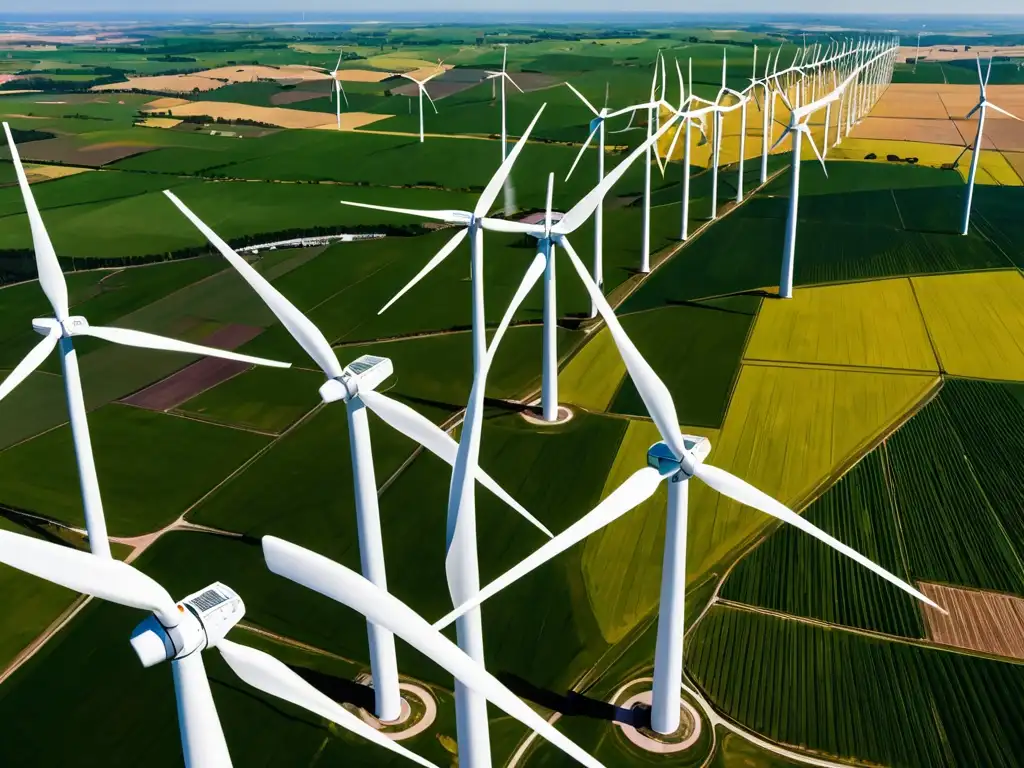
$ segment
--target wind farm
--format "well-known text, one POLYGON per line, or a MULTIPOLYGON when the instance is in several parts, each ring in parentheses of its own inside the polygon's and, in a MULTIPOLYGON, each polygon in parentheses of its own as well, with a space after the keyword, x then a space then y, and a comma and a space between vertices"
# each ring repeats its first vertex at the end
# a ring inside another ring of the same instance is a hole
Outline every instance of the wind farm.
POLYGON ((304 20, 0 22, 0 573, 7 608, 0 629, 0 717, 4 764, 226 768, 231 765, 616 766, 1008 766, 1020 763, 1024 646, 1024 437, 1024 122, 1023 32, 1013 19, 805 17, 503 23, 337 20, 304 20))

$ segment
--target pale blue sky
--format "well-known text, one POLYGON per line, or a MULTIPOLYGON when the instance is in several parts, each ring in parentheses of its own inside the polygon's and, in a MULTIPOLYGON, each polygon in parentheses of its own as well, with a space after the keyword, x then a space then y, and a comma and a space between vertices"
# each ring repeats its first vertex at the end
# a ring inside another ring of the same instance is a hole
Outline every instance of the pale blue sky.
MULTIPOLYGON (((161 3, 149 0, 32 0, 31 4, 17 9, 18 15, 38 12, 42 14, 58 13, 85 16, 91 13, 123 13, 127 16, 142 13, 178 14, 221 13, 280 13, 282 17, 290 17, 303 12, 329 14, 333 17, 345 17, 350 11, 354 17, 368 18, 376 11, 388 14, 407 11, 414 18, 417 12, 434 13, 456 11, 495 13, 507 11, 519 17, 524 13, 535 12, 546 14, 554 10, 550 0, 518 0, 497 5, 483 4, 478 0, 375 0, 371 3, 333 0, 167 0, 161 3)), ((630 0, 629 11, 652 11, 666 13, 700 13, 705 14, 771 10, 778 13, 909 14, 1024 13, 1021 0, 972 0, 968 5, 961 0, 777 0, 770 4, 757 0, 718 0, 713 5, 681 7, 679 0, 630 0)), ((607 12, 621 14, 625 6, 621 0, 562 0, 557 6, 557 14, 580 12, 596 13, 607 12)))

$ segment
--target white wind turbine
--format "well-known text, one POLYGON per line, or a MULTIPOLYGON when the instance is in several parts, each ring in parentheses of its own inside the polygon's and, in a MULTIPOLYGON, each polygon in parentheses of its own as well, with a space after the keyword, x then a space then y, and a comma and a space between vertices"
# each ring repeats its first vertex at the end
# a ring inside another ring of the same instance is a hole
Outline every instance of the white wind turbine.
POLYGON ((341 99, 344 98, 347 108, 349 107, 349 103, 341 82, 338 76, 343 53, 339 52, 338 60, 334 69, 330 73, 334 84, 332 93, 332 97, 336 102, 337 128, 341 130, 341 99))
POLYGON ((32 320, 33 329, 44 337, 21 361, 0 384, 0 401, 38 368, 55 348, 59 347, 70 423, 79 475, 85 520, 90 548, 94 555, 110 558, 110 553, 102 502, 91 443, 77 355, 73 343, 73 337, 90 336, 126 346, 210 356, 247 363, 283 367, 290 365, 123 328, 90 325, 84 317, 71 315, 67 286, 54 249, 31 191, 9 125, 3 124, 30 226, 40 286, 55 313, 52 318, 37 318, 32 320))
POLYGON ((975 180, 979 159, 982 149, 984 122, 989 108, 1016 120, 1021 119, 988 100, 987 95, 987 87, 991 71, 992 61, 990 57, 984 78, 981 73, 980 57, 976 59, 980 91, 979 101, 966 116, 968 120, 974 113, 978 112, 978 122, 968 177, 961 231, 961 235, 967 235, 969 230, 975 180))
POLYGON ((693 89, 692 66, 692 58, 688 62, 688 90, 684 85, 682 73, 677 59, 675 63, 679 83, 680 97, 679 107, 674 110, 674 118, 680 119, 666 155, 666 164, 672 157, 678 140, 682 135, 684 142, 682 165, 681 230, 680 239, 685 242, 688 238, 689 201, 691 174, 691 144, 690 131, 696 127, 699 136, 698 147, 707 144, 707 138, 704 126, 704 115, 714 113, 714 104, 696 96, 693 89), (704 102, 707 106, 695 110, 691 107, 698 101, 704 102))
POLYGON ((176 602, 161 585, 129 564, 107 558, 102 558, 61 545, 6 531, 0 531, 0 562, 50 582, 110 602, 151 613, 134 629, 129 642, 145 668, 167 661, 171 662, 183 754, 186 768, 231 768, 231 761, 205 669, 201 652, 216 647, 234 673, 250 686, 312 712, 388 750, 428 768, 433 764, 386 737, 308 683, 289 667, 263 651, 228 640, 225 635, 244 617, 244 602, 231 588, 217 582, 176 602))
MULTIPOLYGON (((271 536, 265 536, 262 541, 265 560, 270 571, 345 605, 366 617, 368 621, 382 625, 456 678, 457 686, 471 690, 543 737, 578 762, 590 768, 603 768, 602 764, 577 746, 514 694, 478 662, 433 628, 418 614, 398 599, 341 565, 307 549, 271 536)), ((459 763, 470 768, 480 768, 466 758, 460 733, 459 763)))
POLYGON ((640 273, 650 273, 650 226, 651 204, 651 166, 652 152, 657 156, 654 150, 654 145, 650 140, 652 135, 655 131, 655 120, 660 121, 660 106, 664 101, 666 87, 664 58, 659 50, 654 68, 648 104, 648 117, 646 129, 647 137, 646 145, 642 227, 641 260, 640 273), (656 99, 655 95, 660 65, 661 75, 661 89, 660 98, 656 99))
MULTIPOLYGON (((413 409, 374 389, 392 372, 391 360, 365 355, 343 368, 323 333, 270 283, 233 250, 170 191, 166 195, 191 222, 198 228, 263 300, 297 342, 318 365, 328 379, 318 390, 324 402, 344 401, 347 407, 361 567, 365 577, 382 589, 387 589, 386 572, 367 408, 392 427, 451 465, 455 463, 458 446, 449 435, 413 409)), ((370 623, 367 628, 377 717, 384 721, 398 720, 401 709, 397 663, 393 635, 379 626, 370 623)), ((550 537, 551 533, 500 487, 489 475, 478 469, 474 478, 550 537)))
POLYGON ((436 115, 438 113, 436 106, 426 89, 426 85, 429 81, 445 72, 442 64, 439 60, 438 71, 428 76, 422 80, 418 80, 406 73, 401 73, 400 76, 416 84, 418 89, 419 129, 420 142, 423 143, 425 138, 424 129, 424 118, 423 97, 426 96, 434 110, 436 115))
MULTIPOLYGON (((453 604, 457 606, 471 599, 479 589, 479 573, 476 528, 475 489, 470 481, 478 462, 486 378, 495 352, 516 311, 542 273, 551 264, 550 251, 556 241, 569 248, 567 236, 588 219, 607 192, 634 161, 671 126, 668 121, 659 131, 638 148, 554 225, 550 223, 550 209, 542 226, 509 222, 511 229, 538 238, 538 252, 523 279, 492 339, 482 363, 475 376, 468 404, 448 499, 446 573, 453 604)), ((490 768, 486 704, 482 698, 463 686, 456 685, 456 702, 460 760, 465 757, 468 768, 490 768)), ((456 626, 458 645, 475 661, 484 664, 482 625, 479 609, 473 609, 461 616, 456 626)), ((549 176, 549 201, 554 176, 549 176)), ((544 366, 553 379, 558 373, 544 366)), ((545 393, 549 393, 549 383, 545 382, 545 393)), ((552 406, 557 409, 557 395, 552 406)))
POLYGON ((648 449, 648 466, 637 471, 589 513, 476 594, 472 599, 434 624, 439 629, 478 607, 481 602, 650 498, 664 479, 668 481, 668 512, 653 683, 652 728, 660 734, 676 732, 680 722, 680 692, 682 680, 688 481, 693 476, 728 497, 803 530, 923 602, 942 610, 924 594, 815 526, 774 499, 726 471, 704 463, 711 446, 705 438, 685 436, 680 432, 677 412, 669 392, 623 330, 610 306, 594 285, 571 245, 563 243, 575 270, 597 304, 630 375, 663 440, 648 449))
POLYGON ((406 214, 456 225, 460 228, 449 240, 405 286, 380 309, 379 314, 385 311, 442 262, 470 235, 472 308, 472 335, 474 359, 474 376, 478 370, 485 352, 485 328, 483 270, 483 229, 507 231, 507 221, 487 217, 516 160, 526 143, 532 130, 545 108, 543 104, 506 159, 492 177, 481 194, 473 211, 449 210, 426 210, 408 209, 345 201, 341 204, 364 208, 406 214))
POLYGON ((776 141, 773 150, 783 142, 787 136, 792 135, 791 185, 785 235, 783 259, 780 280, 779 297, 788 299, 792 297, 800 181, 802 138, 806 136, 826 176, 828 175, 824 160, 815 142, 808 124, 809 115, 802 118, 789 102, 785 94, 779 93, 790 112, 790 121, 781 137, 776 141))
MULTIPOLYGON (((487 700, 491 701, 535 730, 539 730, 536 715, 528 721, 517 699, 505 697, 516 709, 488 694, 487 688, 473 684, 485 675, 483 640, 479 611, 473 611, 460 618, 457 627, 458 650, 446 639, 438 646, 439 634, 429 628, 422 619, 390 597, 377 596, 371 601, 382 623, 389 621, 394 632, 456 676, 455 692, 459 763, 467 768, 491 768, 487 700), (453 660, 476 665, 479 671, 470 676, 450 664, 453 660), (433 646, 416 645, 433 636, 433 646)), ((479 576, 474 489, 472 479, 477 465, 486 378, 496 350, 513 317, 545 268, 545 255, 538 253, 523 278, 493 337, 472 387, 451 481, 448 504, 446 575, 454 606, 471 598, 479 588, 479 576)), ((266 537, 264 541, 265 556, 271 570, 366 613, 365 607, 350 600, 357 578, 339 565, 293 545, 266 537)), ((595 761, 562 736, 556 742, 548 725, 542 734, 577 760, 587 765, 597 765, 595 761)))
MULTIPOLYGON (((599 110, 575 87, 567 82, 565 83, 595 116, 590 122, 588 137, 582 146, 565 178, 568 181, 596 134, 598 138, 598 184, 603 180, 605 172, 605 139, 607 133, 619 133, 629 130, 607 132, 605 122, 609 119, 629 113, 634 115, 637 109, 650 108, 650 104, 633 106, 614 111, 608 109, 609 91, 606 83, 604 106, 599 110)), ((594 281, 599 287, 603 287, 603 205, 598 205, 594 215, 594 229, 595 233, 593 275, 594 281)), ((596 316, 596 307, 592 305, 590 317, 596 316)))
MULTIPOLYGON (((487 71, 487 77, 492 83, 492 89, 497 80, 501 80, 501 159, 503 163, 507 156, 507 116, 506 81, 522 93, 523 91, 507 72, 507 44, 502 44, 503 50, 502 68, 499 72, 487 71)), ((513 191, 511 181, 511 175, 505 179, 504 190, 504 206, 506 215, 510 215, 514 212, 513 191)))

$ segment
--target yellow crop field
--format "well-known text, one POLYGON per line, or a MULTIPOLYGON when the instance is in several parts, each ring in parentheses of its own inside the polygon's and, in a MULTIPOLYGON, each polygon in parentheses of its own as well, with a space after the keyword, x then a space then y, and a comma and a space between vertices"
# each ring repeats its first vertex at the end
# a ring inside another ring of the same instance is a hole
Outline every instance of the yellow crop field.
POLYGON ((1024 179, 1024 152, 1004 152, 1003 155, 1009 164, 1016 172, 1021 179, 1024 179))
MULTIPOLYGON (((230 102, 196 101, 183 104, 170 109, 174 117, 191 116, 207 116, 229 120, 244 119, 286 128, 337 128, 336 118, 327 113, 272 107, 264 107, 230 102)), ((347 112, 342 115, 342 130, 352 130, 391 116, 359 112, 347 112)))
POLYGON ((1002 380, 1024 380, 1024 279, 1019 272, 1008 270, 911 278, 912 283, 943 370, 954 375, 1002 380))
MULTIPOLYGON (((370 57, 366 63, 373 68, 395 72, 403 72, 413 74, 418 70, 429 70, 428 74, 436 71, 438 66, 436 61, 430 61, 409 56, 385 54, 370 57)), ((450 69, 453 65, 445 65, 444 69, 450 69)))
MULTIPOLYGON (((883 163, 888 154, 892 154, 902 158, 917 157, 920 165, 936 167, 956 161, 963 148, 953 145, 891 139, 865 138, 844 138, 840 145, 829 149, 829 159, 863 160, 867 154, 874 153, 883 163)), ((966 162, 961 158, 961 164, 966 162)))
POLYGON ((137 123, 144 127, 167 128, 172 128, 180 124, 182 121, 174 118, 158 117, 149 117, 137 123))
POLYGON ((74 167, 59 165, 54 165, 25 163, 24 167, 29 184, 34 183, 58 179, 88 171, 95 170, 90 168, 74 167))
POLYGON ((938 367, 910 282, 905 278, 797 289, 790 300, 763 301, 744 355, 746 360, 753 360, 936 371, 938 367))
MULTIPOLYGON (((663 483, 651 499, 586 540, 582 561, 583 574, 592 609, 607 643, 615 643, 656 607, 659 597, 667 495, 667 491, 663 483)), ((650 446, 661 439, 655 425, 647 420, 631 420, 605 483, 602 497, 607 496, 634 472, 646 465, 646 455, 650 446)), ((708 437, 714 446, 718 434, 717 430, 682 427, 685 433, 708 437)))
POLYGON ((390 73, 381 71, 357 69, 342 69, 337 72, 336 79, 343 82, 363 82, 376 83, 391 77, 390 73))
MULTIPOLYGON (((1024 186, 1020 176, 1002 152, 985 149, 980 155, 978 171, 976 177, 976 183, 983 184, 1007 186, 1024 186)), ((963 155, 958 166, 959 172, 966 182, 972 157, 972 151, 968 150, 963 155)))
MULTIPOLYGON (((934 374, 874 372, 837 369, 743 364, 716 446, 712 446, 708 462, 736 474, 789 506, 804 502, 836 471, 899 420, 936 387, 940 379, 934 374)), ((772 522, 771 518, 718 495, 698 482, 691 488, 688 563, 688 579, 696 580, 713 571, 726 557, 772 522)))
POLYGON ((565 402, 581 406, 589 410, 605 412, 626 374, 626 369, 608 328, 604 327, 590 338, 559 374, 560 399, 565 402))

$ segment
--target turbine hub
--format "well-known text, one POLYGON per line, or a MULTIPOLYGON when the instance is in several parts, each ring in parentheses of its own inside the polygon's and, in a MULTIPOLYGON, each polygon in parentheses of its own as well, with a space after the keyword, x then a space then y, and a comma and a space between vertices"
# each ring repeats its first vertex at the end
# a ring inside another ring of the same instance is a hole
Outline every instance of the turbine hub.
POLYGON ((681 479, 688 479, 694 475, 696 466, 705 460, 711 449, 710 441, 702 437, 683 434, 682 438, 686 451, 682 457, 677 457, 671 448, 663 441, 652 445, 648 451, 647 458, 648 465, 657 470, 664 477, 681 475, 681 479))
POLYGON ((215 583, 185 598, 176 605, 181 618, 175 626, 165 627, 154 614, 146 618, 133 631, 130 642, 144 667, 149 667, 164 661, 178 659, 217 644, 244 616, 245 608, 243 601, 233 590, 220 582, 215 583))
POLYGON ((70 337, 79 334, 88 329, 89 324, 86 318, 81 316, 70 316, 60 322, 63 336, 70 337))
POLYGON ((330 379, 321 386, 319 391, 323 401, 327 403, 343 400, 347 402, 358 395, 360 391, 366 391, 373 390, 389 376, 393 373, 393 366, 390 359, 373 355, 363 355, 345 367, 340 377, 330 379))

